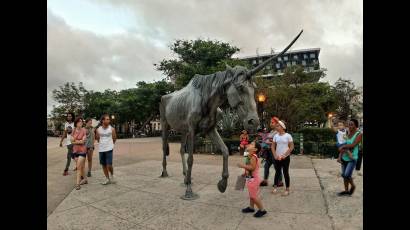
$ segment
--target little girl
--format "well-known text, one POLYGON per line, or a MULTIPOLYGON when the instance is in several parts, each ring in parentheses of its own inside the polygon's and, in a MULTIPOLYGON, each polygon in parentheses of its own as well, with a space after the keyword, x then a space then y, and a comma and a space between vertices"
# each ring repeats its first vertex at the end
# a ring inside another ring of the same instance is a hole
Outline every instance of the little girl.
POLYGON ((242 209, 242 213, 251 213, 255 212, 254 205, 256 205, 259 209, 254 215, 254 217, 260 217, 264 216, 267 212, 263 207, 261 200, 258 195, 259 195, 259 186, 260 182, 259 173, 259 164, 257 154, 261 148, 260 144, 254 141, 247 146, 251 158, 249 166, 238 162, 238 167, 243 168, 246 170, 251 172, 252 177, 246 179, 246 185, 248 189, 249 193, 250 203, 249 207, 242 209))

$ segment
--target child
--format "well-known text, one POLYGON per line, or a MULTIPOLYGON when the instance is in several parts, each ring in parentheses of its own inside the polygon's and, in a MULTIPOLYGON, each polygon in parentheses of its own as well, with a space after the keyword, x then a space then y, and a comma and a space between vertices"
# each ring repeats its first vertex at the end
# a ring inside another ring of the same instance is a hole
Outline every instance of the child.
MULTIPOLYGON (((339 148, 346 144, 347 136, 347 130, 344 125, 344 122, 338 122, 338 128, 336 136, 337 140, 337 141, 336 145, 338 149, 339 148)), ((343 152, 340 152, 337 160, 340 164, 342 156, 343 152)), ((350 151, 347 151, 348 155, 350 151)))
POLYGON ((254 141, 247 146, 249 151, 251 160, 249 165, 245 165, 238 162, 238 167, 243 168, 246 170, 251 172, 252 177, 246 179, 246 185, 248 189, 249 193, 250 204, 249 207, 242 209, 242 213, 251 213, 255 212, 254 205, 256 205, 259 209, 254 215, 254 217, 260 217, 264 216, 267 212, 263 207, 263 205, 259 196, 259 186, 260 182, 259 173, 259 164, 257 154, 261 148, 260 144, 254 141))

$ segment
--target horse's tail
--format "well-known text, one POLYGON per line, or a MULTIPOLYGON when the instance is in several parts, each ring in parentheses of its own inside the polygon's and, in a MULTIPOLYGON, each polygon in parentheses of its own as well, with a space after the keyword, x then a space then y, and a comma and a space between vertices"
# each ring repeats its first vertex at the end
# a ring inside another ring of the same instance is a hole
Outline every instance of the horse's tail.
POLYGON ((161 97, 161 101, 159 106, 160 114, 160 121, 162 128, 162 137, 163 151, 164 157, 169 155, 169 146, 168 142, 169 128, 169 124, 167 123, 166 116, 166 112, 165 110, 166 106, 166 102, 167 102, 164 97, 161 97))

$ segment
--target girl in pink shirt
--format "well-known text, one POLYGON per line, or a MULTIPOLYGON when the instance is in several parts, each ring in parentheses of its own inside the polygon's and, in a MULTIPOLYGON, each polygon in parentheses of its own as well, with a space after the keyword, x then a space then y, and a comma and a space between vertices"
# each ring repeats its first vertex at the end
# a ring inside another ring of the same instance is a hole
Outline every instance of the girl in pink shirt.
POLYGON ((71 141, 73 145, 73 153, 75 160, 76 158, 77 166, 77 175, 76 184, 75 188, 78 190, 81 188, 80 185, 87 184, 87 180, 85 176, 85 163, 86 155, 87 151, 85 143, 86 141, 86 131, 84 127, 83 129, 83 122, 81 117, 77 117, 74 123, 75 127, 75 128, 72 135, 71 141))
POLYGON ((246 165, 238 162, 238 167, 243 168, 247 171, 251 172, 251 178, 246 178, 246 185, 249 193, 250 205, 249 207, 242 209, 242 213, 252 213, 255 211, 254 207, 255 203, 259 209, 254 215, 254 217, 261 217, 267 213, 265 209, 264 211, 263 205, 259 196, 260 188, 259 165, 257 154, 261 148, 260 144, 254 141, 250 144, 246 146, 251 156, 250 164, 246 165))

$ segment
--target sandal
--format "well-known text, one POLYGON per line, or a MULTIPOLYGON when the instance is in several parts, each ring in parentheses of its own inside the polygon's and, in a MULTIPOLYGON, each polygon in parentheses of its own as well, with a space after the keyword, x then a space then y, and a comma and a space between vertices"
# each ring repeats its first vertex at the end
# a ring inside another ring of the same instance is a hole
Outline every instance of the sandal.
POLYGON ((278 193, 278 189, 276 188, 275 188, 270 192, 273 194, 277 194, 278 193))
POLYGON ((82 181, 81 179, 80 185, 88 184, 88 181, 84 179, 82 181))
POLYGON ((76 190, 80 190, 81 188, 81 187, 78 183, 75 187, 76 190))
POLYGON ((289 191, 286 190, 283 194, 282 192, 282 196, 288 196, 289 195, 289 191))

